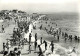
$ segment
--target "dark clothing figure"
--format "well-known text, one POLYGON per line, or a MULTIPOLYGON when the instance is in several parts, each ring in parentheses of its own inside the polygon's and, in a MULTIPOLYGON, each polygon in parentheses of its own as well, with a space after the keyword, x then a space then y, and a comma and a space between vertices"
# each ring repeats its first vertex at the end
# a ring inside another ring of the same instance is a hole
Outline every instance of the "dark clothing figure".
POLYGON ((31 34, 30 32, 29 37, 29 43, 30 45, 32 35, 31 34))
POLYGON ((45 50, 47 50, 47 43, 44 39, 45 46, 45 50))
POLYGON ((8 55, 8 51, 4 51, 4 52, 3 56, 7 56, 8 55))
POLYGON ((66 32, 64 37, 68 37, 68 34, 66 32))
POLYGON ((57 38, 59 42, 59 34, 57 37, 57 38))
POLYGON ((70 42, 72 42, 72 35, 69 35, 70 42))
POLYGON ((4 52, 6 47, 5 43, 3 43, 3 52, 4 52))
POLYGON ((35 41, 37 41, 37 33, 35 33, 35 41))
POLYGON ((17 56, 18 52, 18 48, 14 48, 14 55, 17 56))
POLYGON ((40 27, 40 31, 42 28, 42 24, 40 27))
POLYGON ((77 41, 77 36, 73 37, 75 38, 75 41, 77 41))
POLYGON ((54 47, 53 41, 52 40, 51 45, 50 43, 52 53, 53 53, 54 47))
POLYGON ((21 51, 18 51, 18 52, 17 56, 20 56, 21 55, 21 51))
POLYGON ((40 46, 41 45, 38 45, 39 51, 39 55, 37 56, 39 56, 43 55, 42 50, 40 46))
POLYGON ((2 27, 2 33, 5 32, 4 29, 3 24, 2 27))
POLYGON ((40 41, 42 45, 42 36, 40 40, 40 41))
POLYGON ((34 42, 35 50, 36 52, 37 42, 37 41, 34 42))
POLYGON ((11 51, 10 50, 9 56, 15 56, 15 52, 11 51))
POLYGON ((29 45, 29 53, 31 53, 31 45, 29 45))

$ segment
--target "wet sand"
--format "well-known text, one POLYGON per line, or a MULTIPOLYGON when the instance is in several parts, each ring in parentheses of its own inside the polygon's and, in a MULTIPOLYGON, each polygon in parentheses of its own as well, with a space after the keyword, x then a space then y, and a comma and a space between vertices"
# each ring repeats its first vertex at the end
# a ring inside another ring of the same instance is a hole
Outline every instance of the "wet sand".
MULTIPOLYGON (((54 37, 46 33, 46 31, 37 29, 37 30, 33 30, 33 35, 34 35, 34 33, 37 33, 38 34, 38 39, 40 39, 40 37, 43 37, 44 40, 51 41, 54 40, 54 43, 56 43, 67 49, 72 49, 73 47, 76 47, 76 51, 78 51, 78 53, 80 55, 80 42, 79 43, 78 42, 76 42, 73 40, 71 43, 70 41, 66 41, 66 44, 64 40, 62 37, 60 37, 60 41, 59 42, 57 41, 58 40, 53 38, 54 37)), ((38 23, 36 23, 36 26, 37 28, 39 27, 41 24, 45 25, 43 27, 45 27, 46 25, 44 20, 43 23, 39 23, 39 20, 38 23)), ((73 35, 75 34, 74 32, 72 33, 73 35), (74 34, 73 33, 74 33, 74 34)), ((52 26, 55 27, 55 24, 52 26)), ((59 27, 59 26, 58 26, 59 27)), ((48 27, 47 27, 48 28, 48 27)))

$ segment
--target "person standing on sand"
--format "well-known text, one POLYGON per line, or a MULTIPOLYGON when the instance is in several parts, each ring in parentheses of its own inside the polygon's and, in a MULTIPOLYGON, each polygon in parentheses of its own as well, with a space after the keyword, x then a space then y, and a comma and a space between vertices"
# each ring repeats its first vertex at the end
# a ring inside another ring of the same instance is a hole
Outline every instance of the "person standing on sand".
POLYGON ((31 45, 29 45, 29 53, 31 53, 31 45))
POLYGON ((37 41, 37 33, 35 33, 35 41, 37 41))
POLYGON ((47 50, 47 43, 44 39, 45 46, 45 50, 47 50))
POLYGON ((50 43, 52 53, 53 53, 54 47, 53 41, 51 41, 51 45, 50 43))
POLYGON ((40 46, 41 45, 38 45, 39 51, 39 55, 37 56, 41 56, 43 53, 42 54, 42 50, 40 46))
POLYGON ((2 26, 2 33, 6 32, 4 30, 3 24, 2 26))
POLYGON ((57 38, 59 42, 59 34, 57 37, 57 38))
POLYGON ((32 35, 31 34, 30 32, 29 37, 29 43, 30 45, 32 35))
POLYGON ((5 43, 3 43, 3 52, 4 52, 6 47, 5 43))
POLYGON ((34 42, 34 48, 36 52, 37 42, 37 41, 34 42))
POLYGON ((42 36, 40 40, 40 41, 42 45, 42 36))

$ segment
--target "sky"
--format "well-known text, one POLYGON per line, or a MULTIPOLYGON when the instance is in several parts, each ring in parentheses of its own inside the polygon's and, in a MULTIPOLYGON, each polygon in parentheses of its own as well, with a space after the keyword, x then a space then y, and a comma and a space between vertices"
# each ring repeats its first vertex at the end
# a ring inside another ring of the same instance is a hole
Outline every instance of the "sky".
POLYGON ((0 0, 0 10, 5 10, 5 9, 9 10, 16 9, 25 11, 30 12, 78 12, 79 10, 79 0, 0 0))

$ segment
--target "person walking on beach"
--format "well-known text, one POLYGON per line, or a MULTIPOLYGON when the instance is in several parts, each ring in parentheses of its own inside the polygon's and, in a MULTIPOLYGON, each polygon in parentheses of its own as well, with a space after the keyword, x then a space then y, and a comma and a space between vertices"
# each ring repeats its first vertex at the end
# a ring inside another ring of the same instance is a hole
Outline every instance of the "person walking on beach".
POLYGON ((57 37, 57 38, 59 42, 59 34, 57 37))
POLYGON ((35 41, 37 41, 37 33, 35 33, 35 41))
POLYGON ((45 46, 45 50, 47 50, 47 43, 44 39, 45 46))
POLYGON ((4 30, 3 24, 2 26, 2 33, 6 32, 4 30))
POLYGON ((29 43, 30 45, 32 35, 31 34, 30 32, 29 37, 29 43))
POLYGON ((42 45, 42 36, 40 40, 40 41, 42 45))
POLYGON ((43 55, 42 50, 40 46, 41 45, 38 45, 39 51, 39 55, 37 56, 39 56, 43 55))
POLYGON ((4 52, 6 47, 5 43, 3 43, 3 52, 4 52))
POLYGON ((53 41, 51 41, 51 45, 50 43, 52 53, 53 53, 54 47, 53 41))
POLYGON ((34 44, 35 51, 36 51, 37 43, 37 41, 35 41, 34 44))

